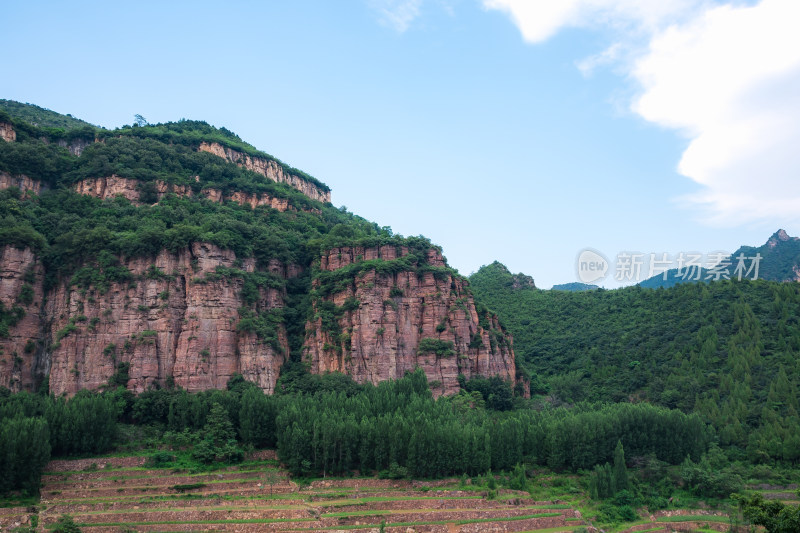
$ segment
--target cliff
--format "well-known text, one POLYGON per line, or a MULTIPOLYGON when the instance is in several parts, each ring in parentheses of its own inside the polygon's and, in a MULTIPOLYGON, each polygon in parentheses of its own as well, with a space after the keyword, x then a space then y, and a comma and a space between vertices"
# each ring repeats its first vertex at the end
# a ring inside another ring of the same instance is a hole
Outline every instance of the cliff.
POLYGON ((11 124, 6 123, 4 122, 0 122, 0 139, 1 139, 7 142, 14 142, 16 139, 16 133, 11 124))
POLYGON ((38 195, 45 187, 43 185, 40 181, 32 179, 24 175, 13 175, 0 171, 0 190, 7 189, 13 187, 19 188, 24 193, 30 193, 38 195))
POLYGON ((80 156, 85 148, 89 146, 95 142, 98 142, 97 139, 92 140, 84 139, 74 139, 69 141, 63 140, 58 140, 56 144, 67 149, 71 155, 76 156, 80 156))
POLYGON ((384 246, 379 248, 334 248, 320 259, 320 275, 314 283, 319 296, 314 303, 315 317, 306 326, 305 355, 315 373, 337 371, 349 374, 355 381, 377 383, 384 380, 401 377, 418 366, 424 369, 435 395, 456 393, 459 389, 457 376, 462 373, 465 377, 497 375, 515 382, 515 364, 511 337, 502 330, 496 319, 487 313, 479 315, 466 281, 446 268, 440 251, 429 249, 420 268, 395 268, 392 264, 409 255, 409 248, 384 246), (337 289, 326 294, 325 287, 333 278, 337 289), (336 275, 348 269, 354 271, 354 275, 336 275))
POLYGON ((273 391, 283 362, 307 359, 312 372, 343 371, 362 383, 397 378, 419 366, 425 370, 436 394, 458 392, 458 375, 516 377, 511 338, 492 315, 475 303, 465 280, 447 266, 439 250, 423 237, 402 238, 385 228, 330 204, 330 189, 318 180, 244 143, 234 133, 197 120, 105 130, 48 111, 19 104, 0 111, 0 189, 17 188, 24 194, 0 194, 0 385, 16 390, 45 387, 56 395, 120 385, 137 392, 173 384, 194 391, 223 387, 236 372, 268 392, 273 391), (393 243, 381 246, 333 248, 358 242, 393 243), (78 195, 102 199, 126 198, 130 202, 97 202, 78 195), (171 194, 191 200, 171 201, 171 194))
POLYGON ((34 368, 37 352, 42 351, 38 341, 41 336, 42 323, 41 308, 43 300, 43 267, 29 247, 21 249, 11 246, 0 247, 0 326, 5 323, 7 334, 0 328, 0 385, 15 390, 31 386, 34 382, 34 368))
MULTIPOLYGON (((81 194, 103 199, 112 199, 118 196, 122 196, 136 205, 144 205, 141 199, 145 183, 135 180, 112 175, 108 177, 81 180, 74 185, 72 189, 81 194)), ((267 206, 283 212, 294 208, 287 198, 273 197, 264 193, 259 194, 236 191, 225 193, 218 189, 209 188, 201 190, 200 195, 215 202, 233 201, 241 205, 248 205, 254 209, 259 206, 267 206)), ((151 183, 154 194, 154 200, 159 200, 170 193, 185 197, 192 197, 196 196, 192 188, 186 185, 169 184, 161 180, 157 180, 151 183)), ((2 175, 0 175, 0 188, 3 188, 2 181, 2 175)))
MULTIPOLYGON (((285 330, 279 325, 273 342, 265 343, 252 331, 242 330, 237 309, 244 307, 253 317, 279 310, 284 304, 284 289, 260 286, 254 303, 246 306, 242 302, 243 279, 256 271, 253 259, 238 261, 233 253, 207 244, 198 243, 176 254, 161 252, 157 257, 128 259, 114 266, 86 266, 70 280, 62 280, 48 292, 42 314, 35 311, 42 301, 41 276, 32 253, 5 246, 2 258, 3 291, 0 296, 7 307, 15 298, 26 272, 34 268, 33 301, 24 318, 10 329, 10 336, 1 343, 5 353, 0 385, 16 389, 30 388, 35 378, 30 374, 33 367, 50 376, 50 391, 55 394, 74 393, 83 388, 94 389, 104 386, 112 376, 130 389, 139 392, 171 382, 192 391, 224 387, 231 375, 238 372, 267 392, 273 391, 280 367, 289 355, 285 330), (31 342, 44 344, 35 354, 23 348, 31 342), (220 275, 218 267, 232 269, 220 275)), ((267 271, 277 279, 285 279, 288 269, 273 261, 267 271)))
POLYGON ((119 196, 124 197, 136 205, 143 205, 141 198, 144 187, 151 185, 155 196, 154 200, 160 200, 164 195, 171 193, 181 196, 192 197, 194 193, 190 186, 170 184, 160 180, 146 183, 138 180, 111 175, 112 176, 81 180, 73 185, 73 189, 80 194, 91 196, 102 199, 112 199, 119 196))
POLYGON ((199 150, 211 153, 249 170, 262 175, 276 182, 286 184, 301 192, 312 199, 324 203, 329 203, 331 199, 330 191, 322 188, 302 177, 290 172, 286 172, 278 162, 274 160, 252 156, 215 143, 201 142, 199 150))

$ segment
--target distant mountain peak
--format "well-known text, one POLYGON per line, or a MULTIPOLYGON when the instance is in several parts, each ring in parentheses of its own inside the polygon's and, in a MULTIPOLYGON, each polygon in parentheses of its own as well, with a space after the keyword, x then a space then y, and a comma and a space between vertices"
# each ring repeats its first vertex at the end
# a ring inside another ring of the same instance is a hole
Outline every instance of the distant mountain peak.
POLYGON ((774 248, 776 246, 781 242, 786 242, 792 240, 800 240, 798 237, 790 237, 784 229, 780 229, 774 233, 766 243, 770 248, 774 248))

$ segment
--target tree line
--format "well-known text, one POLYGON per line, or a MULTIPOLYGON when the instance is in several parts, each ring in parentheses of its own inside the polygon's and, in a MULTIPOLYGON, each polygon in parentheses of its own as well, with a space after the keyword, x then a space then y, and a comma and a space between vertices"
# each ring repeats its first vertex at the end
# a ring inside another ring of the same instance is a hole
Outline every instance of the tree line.
POLYGON ((623 443, 629 456, 651 456, 675 465, 688 457, 699 461, 713 435, 697 416, 646 404, 587 404, 574 407, 536 410, 522 406, 505 412, 488 408, 479 391, 463 392, 451 397, 433 398, 424 372, 420 369, 401 379, 384 382, 376 386, 351 384, 345 376, 322 376, 304 381, 314 388, 304 391, 296 376, 290 392, 268 395, 236 375, 225 389, 192 394, 180 389, 151 390, 136 396, 121 388, 103 393, 80 392, 70 399, 27 393, 0 393, 0 423, 3 429, 0 451, 4 469, 2 492, 14 489, 33 490, 49 457, 103 453, 116 443, 118 423, 156 426, 195 447, 195 457, 205 462, 242 457, 239 446, 276 447, 280 458, 294 475, 319 475, 398 470, 411 476, 428 478, 509 470, 522 463, 545 465, 553 469, 577 471, 613 460, 616 444, 623 443))

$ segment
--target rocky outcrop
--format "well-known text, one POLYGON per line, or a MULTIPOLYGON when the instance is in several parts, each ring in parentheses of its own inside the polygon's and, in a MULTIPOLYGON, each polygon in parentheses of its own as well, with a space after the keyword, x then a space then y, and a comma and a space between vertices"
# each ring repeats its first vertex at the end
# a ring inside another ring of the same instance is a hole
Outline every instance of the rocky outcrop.
POLYGON ((13 175, 0 171, 0 190, 15 187, 20 189, 25 194, 33 194, 38 195, 45 187, 40 181, 32 179, 24 175, 13 175))
POLYGON ((301 192, 313 200, 325 203, 331 200, 330 192, 300 176, 289 172, 285 172, 282 166, 274 160, 252 156, 224 146, 218 143, 210 143, 204 142, 199 145, 199 150, 211 153, 247 169, 260 174, 276 182, 286 184, 301 192))
MULTIPOLYGON (((121 195, 136 205, 142 205, 143 186, 140 181, 112 175, 108 177, 81 180, 74 185, 74 190, 80 194, 87 195, 103 199, 112 199, 121 195)), ((280 211, 287 211, 295 208, 289 204, 289 199, 273 197, 267 194, 248 193, 237 191, 226 193, 218 189, 203 189, 200 194, 215 202, 233 201, 241 205, 249 205, 254 209, 260 206, 267 206, 280 211)), ((189 185, 180 185, 167 183, 161 180, 157 180, 152 183, 153 200, 160 199, 167 194, 171 193, 184 197, 192 197, 196 195, 189 185)))
POLYGON ((70 141, 62 140, 58 140, 57 144, 67 149, 72 155, 76 156, 80 156, 84 149, 98 140, 78 139, 74 139, 70 141))
POLYGON ((260 206, 267 206, 282 212, 295 208, 289 204, 288 199, 275 197, 265 194, 254 194, 237 191, 229 194, 225 194, 221 191, 217 189, 205 189, 201 192, 210 200, 221 203, 225 201, 232 201, 241 205, 248 205, 254 209, 260 206))
MULTIPOLYGON (((8 247, 2 248, 0 297, 6 310, 21 306, 25 315, 10 328, 8 336, 0 339, 0 385, 15 389, 31 388, 37 377, 49 374, 50 391, 57 395, 106 386, 110 377, 127 374, 127 387, 136 393, 172 382, 190 391, 223 388, 234 373, 240 373, 268 393, 273 391, 280 367, 289 355, 285 329, 279 324, 274 340, 265 344, 253 331, 239 331, 239 310, 244 305, 240 296, 245 277, 255 269, 254 259, 239 261, 233 253, 208 244, 198 243, 177 254, 162 252, 157 257, 129 259, 118 266, 126 268, 105 279, 101 270, 93 271, 94 285, 82 286, 78 278, 60 281, 44 298, 42 288, 43 271, 32 252, 8 247), (216 267, 235 267, 221 275, 216 267)), ((257 300, 246 308, 255 316, 284 306, 284 289, 260 287, 257 300)), ((287 268, 273 261, 268 270, 278 278, 297 274, 297 267, 287 268)))
POLYGON ((1 139, 7 142, 12 142, 16 141, 16 133, 11 124, 2 122, 0 122, 0 139, 1 139))
POLYGON ((784 229, 780 229, 772 235, 768 240, 766 244, 767 247, 772 248, 778 247, 780 243, 791 241, 796 241, 800 240, 798 237, 790 237, 784 229))
MULTIPOLYGON (((91 196, 102 199, 112 199, 119 196, 124 197, 136 205, 143 205, 141 198, 143 194, 145 184, 137 180, 113 176, 107 177, 85 179, 78 182, 73 186, 74 190, 80 194, 91 196)), ((158 200, 168 193, 189 197, 193 196, 193 192, 190 186, 184 185, 169 184, 161 180, 157 180, 146 185, 152 186, 152 191, 158 200)))
POLYGON ((139 181, 113 175, 108 177, 84 179, 76 183, 72 188, 79 194, 91 196, 102 199, 112 199, 119 196, 123 197, 134 203, 139 204, 140 192, 139 181))
MULTIPOLYGON (((128 388, 139 393, 155 384, 162 385, 171 378, 177 385, 193 391, 224 387, 231 376, 238 372, 268 393, 274 389, 280 367, 288 355, 288 345, 284 329, 278 331, 279 348, 264 344, 251 332, 237 331, 238 315, 236 310, 242 306, 240 295, 243 282, 239 277, 221 277, 215 273, 218 266, 231 267, 237 263, 234 253, 206 244, 194 244, 191 248, 177 254, 163 252, 153 259, 133 259, 123 264, 132 274, 131 281, 111 283, 106 291, 89 290, 67 283, 61 283, 48 299, 47 314, 53 317, 54 343, 50 352, 50 386, 53 393, 73 393, 82 388, 93 389, 104 385, 123 363, 130 365, 128 388)), ((253 308, 257 313, 284 306, 283 291, 261 287, 259 298, 253 308)), ((254 259, 244 260, 240 268, 247 273, 254 270, 254 259)), ((277 262, 270 269, 283 275, 284 269, 277 262)))
POLYGON ((529 276, 522 273, 512 274, 512 287, 514 290, 525 289, 536 289, 535 283, 533 278, 529 276))
MULTIPOLYGON (((515 364, 511 338, 491 315, 479 316, 465 280, 445 268, 444 260, 438 250, 432 249, 427 252, 427 266, 440 267, 390 273, 395 269, 365 269, 351 279, 345 289, 315 301, 315 319, 306 325, 307 340, 304 347, 314 373, 337 371, 349 374, 359 383, 370 382, 374 384, 387 379, 398 378, 419 366, 424 369, 435 395, 455 393, 459 390, 458 375, 463 373, 465 377, 498 375, 515 382, 515 364), (336 327, 330 328, 331 318, 336 320, 336 327)), ((408 249, 391 246, 377 248, 340 248, 329 251, 320 261, 320 270, 331 273, 350 264, 372 259, 390 261, 408 254, 408 249)))
POLYGON ((19 249, 12 246, 0 247, 0 299, 5 313, 10 313, 15 317, 11 322, 7 335, 0 333, 0 386, 16 391, 32 388, 34 382, 33 369, 37 353, 41 348, 38 342, 40 335, 42 322, 40 312, 43 299, 43 267, 30 248, 19 249))

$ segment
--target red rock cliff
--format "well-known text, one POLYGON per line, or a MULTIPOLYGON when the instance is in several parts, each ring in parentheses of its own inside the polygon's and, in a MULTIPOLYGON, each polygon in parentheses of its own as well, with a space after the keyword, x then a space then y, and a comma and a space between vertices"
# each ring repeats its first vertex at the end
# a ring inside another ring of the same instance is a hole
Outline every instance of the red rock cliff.
MULTIPOLYGON (((144 205, 140 200, 141 192, 141 182, 134 180, 113 175, 108 177, 84 179, 76 183, 73 188, 77 193, 103 199, 112 199, 118 196, 122 196, 136 205, 144 205)), ((241 205, 248 205, 254 208, 265 205, 280 211, 285 211, 295 209, 289 203, 289 199, 273 197, 265 193, 256 194, 237 191, 227 194, 217 189, 210 188, 202 190, 200 194, 215 202, 232 201, 241 205)), ((169 192, 184 197, 192 197, 196 195, 190 186, 171 184, 157 179, 153 184, 154 190, 159 200, 169 192)), ((0 173, 0 188, 2 188, 2 177, 0 173)))
MULTIPOLYGON (((265 344, 253 332, 237 330, 244 274, 254 271, 254 260, 237 261, 233 253, 211 245, 199 243, 177 254, 162 252, 156 258, 131 258, 120 265, 129 271, 128 279, 86 287, 63 279, 48 293, 42 309, 42 270, 31 251, 5 247, 2 251, 0 270, 3 282, 0 297, 7 308, 18 299, 26 278, 34 281, 24 318, 11 328, 8 338, 0 339, 0 385, 31 389, 34 378, 31 369, 37 367, 42 375, 49 373, 50 392, 73 394, 82 388, 95 389, 106 384, 123 363, 129 365, 127 387, 139 393, 154 385, 164 385, 170 378, 178 385, 192 391, 224 387, 232 374, 239 373, 269 393, 274 389, 280 367, 288 356, 288 344, 283 326, 277 327, 276 342, 265 344), (239 273, 220 275, 216 268, 237 266, 239 273)), ((261 287, 256 302, 248 307, 256 314, 284 306, 283 289, 261 287)), ((276 277, 287 277, 286 269, 275 261, 268 268, 276 277)))
POLYGON ((34 180, 24 175, 13 175, 0 171, 0 190, 15 187, 20 189, 24 193, 29 193, 38 194, 45 188, 41 182, 37 180, 34 180))
POLYGON ((9 327, 7 337, 0 333, 0 385, 15 391, 31 388, 34 380, 33 371, 36 354, 41 348, 37 342, 40 337, 42 322, 40 313, 43 297, 43 268, 34 253, 29 248, 19 249, 12 246, 0 247, 0 299, 6 312, 12 312, 18 317, 14 326, 9 327))
MULTIPOLYGON (((444 260, 437 250, 428 250, 427 264, 437 269, 379 274, 374 268, 364 269, 348 283, 345 289, 315 301, 315 319, 307 324, 306 355, 315 373, 337 371, 349 374, 359 383, 370 382, 374 384, 387 379, 398 378, 418 366, 424 369, 436 395, 449 394, 459 391, 457 376, 464 373, 465 377, 498 375, 513 382, 515 378, 515 365, 511 336, 502 331, 496 319, 489 316, 480 317, 464 279, 453 275, 445 266, 444 260), (326 322, 325 305, 330 312, 330 302, 337 306, 338 328, 330 328, 330 322, 326 322)), ((408 254, 408 249, 386 246, 379 248, 344 248, 331 250, 320 259, 320 271, 332 272, 357 262, 375 259, 390 261, 408 254)))
POLYGON ((326 191, 300 176, 287 172, 274 160, 251 156, 216 143, 202 142, 198 150, 211 153, 247 169, 260 174, 278 183, 284 183, 296 189, 312 199, 323 203, 330 202, 331 198, 330 191, 326 191))

